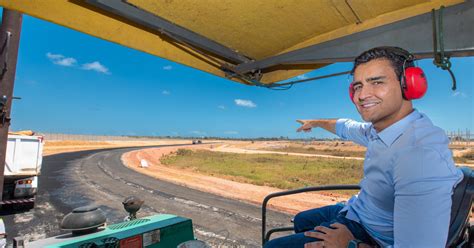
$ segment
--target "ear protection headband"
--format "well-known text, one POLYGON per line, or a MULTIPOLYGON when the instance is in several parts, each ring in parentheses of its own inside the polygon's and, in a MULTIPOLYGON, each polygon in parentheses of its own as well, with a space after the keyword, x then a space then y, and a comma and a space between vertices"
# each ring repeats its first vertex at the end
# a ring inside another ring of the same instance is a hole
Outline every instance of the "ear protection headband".
MULTIPOLYGON (((423 71, 420 67, 412 66, 406 67, 407 62, 411 64, 416 59, 412 54, 400 48, 394 47, 382 47, 392 53, 404 58, 402 74, 399 80, 401 85, 402 95, 404 99, 409 100, 419 99, 423 97, 427 90, 427 80, 423 71)), ((351 83, 349 87, 349 93, 351 101, 353 101, 354 93, 353 84, 351 83)))

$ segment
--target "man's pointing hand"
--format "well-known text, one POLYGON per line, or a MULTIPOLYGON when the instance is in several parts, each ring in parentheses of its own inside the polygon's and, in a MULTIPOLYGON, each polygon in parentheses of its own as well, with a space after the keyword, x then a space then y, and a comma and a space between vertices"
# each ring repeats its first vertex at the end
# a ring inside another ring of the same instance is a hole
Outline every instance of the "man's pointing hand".
POLYGON ((306 132, 310 132, 313 127, 312 122, 311 120, 295 120, 298 122, 303 125, 301 127, 297 129, 297 132, 301 132, 302 131, 306 132))
POLYGON ((297 133, 302 131, 306 132, 310 132, 312 128, 319 127, 320 127, 326 130, 335 134, 336 134, 336 132, 335 128, 337 120, 335 119, 314 119, 310 120, 295 120, 298 122, 303 125, 301 127, 297 129, 297 133))

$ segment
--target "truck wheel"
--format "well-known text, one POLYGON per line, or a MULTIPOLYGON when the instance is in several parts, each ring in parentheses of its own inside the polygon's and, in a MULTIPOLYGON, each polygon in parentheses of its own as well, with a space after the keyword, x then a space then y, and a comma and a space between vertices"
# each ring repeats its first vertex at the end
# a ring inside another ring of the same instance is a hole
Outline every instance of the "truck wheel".
POLYGON ((25 203, 24 205, 24 209, 26 210, 30 210, 34 208, 35 206, 35 202, 31 202, 29 203, 25 203))
POLYGON ((30 202, 28 203, 16 204, 11 206, 11 207, 13 211, 19 211, 21 212, 28 211, 34 208, 35 204, 34 202, 30 202))

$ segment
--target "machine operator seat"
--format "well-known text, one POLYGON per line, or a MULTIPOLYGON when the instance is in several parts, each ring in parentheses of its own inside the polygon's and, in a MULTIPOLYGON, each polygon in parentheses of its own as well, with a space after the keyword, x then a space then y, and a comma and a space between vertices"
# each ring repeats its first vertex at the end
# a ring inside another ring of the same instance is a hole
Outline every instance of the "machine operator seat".
POLYGON ((472 242, 474 233, 469 234, 471 228, 469 222, 472 205, 474 194, 474 171, 467 167, 460 167, 464 175, 463 179, 456 187, 453 194, 452 199, 451 217, 447 245, 447 247, 464 247, 463 244, 467 244, 467 242, 472 242))
MULTIPOLYGON (((461 167, 464 176, 462 181, 458 184, 454 190, 452 198, 451 216, 448 237, 446 247, 474 247, 474 223, 470 223, 470 216, 474 195, 474 171, 467 167, 461 167)), ((313 191, 328 190, 336 190, 359 189, 359 185, 331 185, 329 186, 325 186, 311 187, 275 193, 268 195, 264 200, 262 207, 262 243, 265 244, 270 239, 270 235, 276 232, 293 230, 293 227, 274 228, 266 232, 266 208, 268 201, 272 198, 287 195, 313 191)))

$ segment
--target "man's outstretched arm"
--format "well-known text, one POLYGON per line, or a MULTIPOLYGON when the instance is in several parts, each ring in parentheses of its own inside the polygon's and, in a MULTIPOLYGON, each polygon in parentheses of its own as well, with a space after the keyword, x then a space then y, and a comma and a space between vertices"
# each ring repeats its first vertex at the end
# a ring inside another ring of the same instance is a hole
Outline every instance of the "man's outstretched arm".
POLYGON ((360 145, 367 146, 368 140, 368 132, 370 128, 370 123, 364 123, 355 121, 348 119, 315 119, 311 120, 296 120, 303 125, 296 130, 299 132, 301 131, 310 132, 312 128, 316 127, 320 127, 326 130, 335 134, 341 138, 345 140, 350 140, 360 145))
POLYGON ((319 127, 324 129, 334 134, 336 134, 336 125, 337 119, 316 119, 312 120, 296 120, 303 125, 301 127, 297 129, 297 133, 302 131, 306 132, 310 132, 312 128, 319 127))

